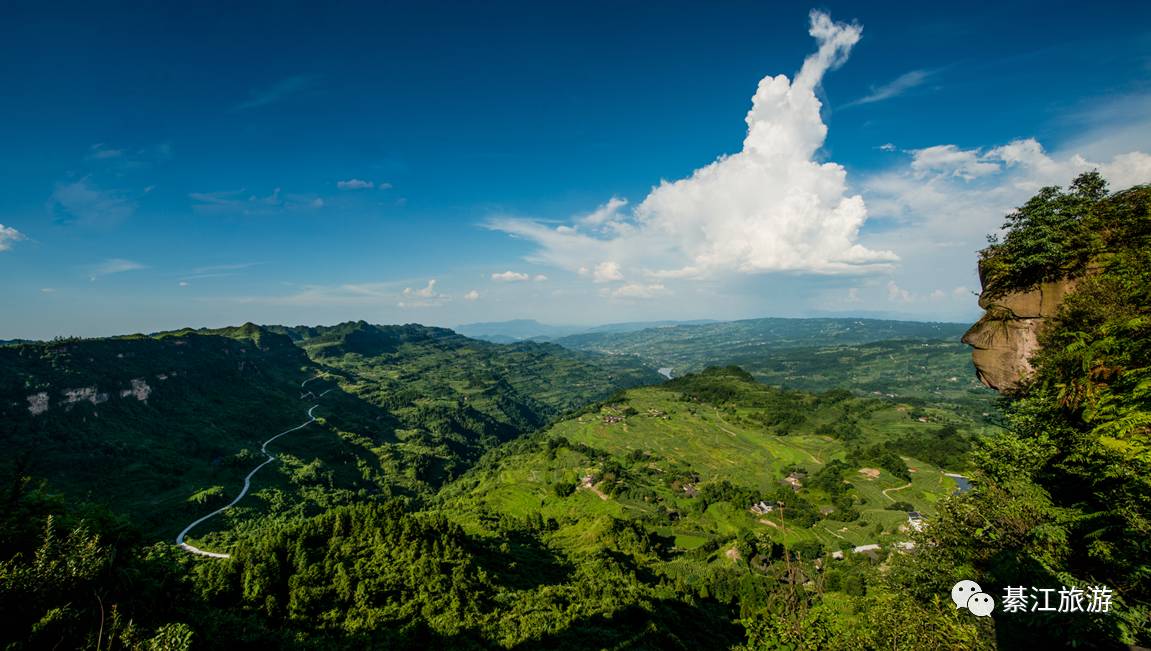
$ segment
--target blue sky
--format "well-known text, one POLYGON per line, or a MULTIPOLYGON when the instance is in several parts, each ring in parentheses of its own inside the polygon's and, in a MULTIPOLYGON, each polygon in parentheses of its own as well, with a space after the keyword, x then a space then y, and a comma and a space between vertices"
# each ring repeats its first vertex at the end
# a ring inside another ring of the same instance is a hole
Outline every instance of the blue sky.
POLYGON ((559 323, 848 314, 963 320, 976 316, 974 254, 1009 209, 1042 185, 1065 182, 1082 169, 1098 168, 1118 187, 1151 180, 1151 7, 1138 3, 821 4, 729 3, 355 3, 175 6, 6 4, 0 11, 0 310, 0 338, 108 334, 242 323, 330 323, 346 319, 443 324, 522 318, 559 323))

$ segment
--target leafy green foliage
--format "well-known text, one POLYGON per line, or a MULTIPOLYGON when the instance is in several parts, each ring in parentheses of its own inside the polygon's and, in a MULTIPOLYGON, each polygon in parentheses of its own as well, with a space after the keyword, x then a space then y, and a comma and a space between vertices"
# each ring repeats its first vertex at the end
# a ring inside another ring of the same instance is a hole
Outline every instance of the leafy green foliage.
POLYGON ((1095 171, 1077 176, 1066 192, 1057 186, 1045 187, 1018 209, 1007 216, 1003 225, 1004 237, 989 236, 989 246, 981 252, 980 267, 986 297, 993 297, 1012 291, 1029 289, 1042 282, 1083 275, 1090 260, 1144 238, 1151 232, 1147 217, 1149 198, 1145 187, 1133 189, 1108 197, 1105 180, 1095 171))
POLYGON ((82 504, 78 510, 66 510, 62 501, 15 469, 6 468, 0 499, 0 612, 4 613, 5 626, 0 631, 0 644, 8 648, 80 648, 103 647, 190 649, 192 631, 183 623, 170 621, 181 616, 169 606, 183 594, 172 559, 176 552, 170 548, 145 547, 131 527, 100 508, 82 504))
POLYGON ((1116 591, 1110 612, 1076 616, 1036 613, 1026 618, 1000 618, 995 628, 1002 647, 1029 645, 1102 648, 1151 643, 1151 404, 1147 369, 1151 367, 1151 229, 1151 188, 1142 186, 1107 197, 1096 174, 1077 178, 1069 194, 1048 188, 1009 218, 1007 238, 984 253, 985 271, 996 290, 1025 288, 1039 281, 1081 274, 1074 293, 1065 300, 1053 322, 1040 335, 1040 350, 1031 360, 1035 370, 1030 381, 1008 406, 1010 430, 979 442, 975 451, 975 488, 965 496, 944 502, 913 556, 893 570, 892 577, 898 587, 926 602, 959 578, 978 576, 983 586, 1030 585, 1045 587, 1104 585, 1116 591))
POLYGON ((424 648, 428 647, 487 648, 520 644, 594 648, 643 635, 651 649, 666 645, 683 648, 739 639, 715 600, 685 601, 673 598, 657 579, 638 571, 637 558, 654 558, 666 552, 666 544, 641 527, 625 521, 613 521, 601 532, 604 550, 578 559, 558 556, 543 544, 541 530, 510 526, 489 539, 474 537, 438 514, 413 515, 397 503, 335 509, 312 519, 259 533, 241 542, 234 563, 203 565, 200 582, 206 599, 217 607, 239 613, 259 636, 234 642, 254 642, 277 629, 289 640, 293 631, 307 635, 312 643, 351 647, 424 648), (524 546, 530 566, 516 569, 524 546))

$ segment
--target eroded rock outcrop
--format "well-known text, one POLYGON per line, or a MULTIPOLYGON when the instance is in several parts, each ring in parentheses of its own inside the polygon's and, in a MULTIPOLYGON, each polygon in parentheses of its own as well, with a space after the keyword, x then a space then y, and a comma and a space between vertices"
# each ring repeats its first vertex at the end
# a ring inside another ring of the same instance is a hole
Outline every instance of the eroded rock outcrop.
POLYGON ((985 286, 978 303, 986 312, 963 336, 962 341, 973 347, 973 360, 980 382, 1001 392, 1013 392, 1033 370, 1029 360, 1039 347, 1038 336, 1050 319, 1055 316, 1064 298, 1075 289, 1076 279, 1066 279, 1041 284, 1032 290, 994 295, 990 294, 985 286))
POLYGON ((96 405, 107 401, 109 397, 107 393, 101 393, 95 385, 90 387, 68 388, 62 390, 64 404, 73 404, 82 401, 87 401, 94 405, 96 405))
POLYGON ((29 403, 28 410, 33 416, 41 414, 48 410, 50 405, 50 398, 48 392, 40 392, 26 397, 29 403))
POLYGON ((131 379, 131 389, 125 389, 120 391, 121 398, 132 397, 140 401, 146 401, 152 392, 152 388, 142 379, 131 379))

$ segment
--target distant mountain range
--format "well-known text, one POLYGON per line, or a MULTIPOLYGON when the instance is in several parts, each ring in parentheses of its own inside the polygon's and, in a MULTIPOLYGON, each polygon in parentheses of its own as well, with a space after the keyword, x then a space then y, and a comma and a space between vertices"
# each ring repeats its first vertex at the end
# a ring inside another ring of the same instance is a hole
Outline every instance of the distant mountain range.
POLYGON ((615 330, 599 329, 560 338, 554 341, 564 347, 613 354, 633 354, 652 363, 675 362, 681 364, 688 358, 705 357, 704 364, 725 363, 733 355, 761 351, 765 348, 787 348, 830 345, 856 345, 888 340, 948 340, 957 342, 970 324, 886 320, 863 318, 760 318, 734 321, 695 323, 672 323, 656 328, 649 326, 615 330))
POLYGON ((550 341, 560 338, 574 335, 604 333, 623 333, 663 327, 717 323, 713 320, 627 322, 592 326, 557 325, 545 324, 532 319, 516 319, 504 321, 463 324, 452 328, 458 333, 471 338, 497 343, 509 343, 528 340, 533 341, 550 341))

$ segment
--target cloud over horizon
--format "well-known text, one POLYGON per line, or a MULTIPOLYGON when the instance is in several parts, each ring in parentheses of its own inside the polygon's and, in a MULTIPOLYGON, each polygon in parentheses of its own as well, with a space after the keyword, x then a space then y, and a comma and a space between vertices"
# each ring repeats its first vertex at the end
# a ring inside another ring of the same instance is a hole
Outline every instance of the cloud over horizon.
POLYGON ((1109 182, 1112 192, 1151 181, 1151 155, 1137 150, 1114 154, 1108 159, 1094 161, 1075 151, 1049 152, 1035 138, 1023 138, 990 148, 963 149, 953 144, 939 145, 908 151, 910 162, 867 177, 861 181, 872 212, 879 217, 901 223, 939 242, 953 241, 958 236, 987 233, 997 229, 1006 214, 1045 186, 1066 186, 1079 174, 1096 169, 1109 182))
POLYGON ((809 32, 818 44, 793 81, 783 74, 761 79, 746 117, 747 133, 741 152, 721 156, 683 180, 663 181, 629 212, 627 199, 614 197, 590 213, 558 227, 527 219, 493 218, 487 226, 534 242, 538 247, 529 260, 578 272, 600 283, 633 283, 623 294, 639 293, 636 279, 704 278, 726 273, 751 274, 774 272, 829 275, 859 273, 886 268, 898 258, 890 251, 868 249, 858 243, 859 232, 868 216, 862 197, 847 193, 846 170, 838 163, 815 160, 827 134, 816 91, 825 73, 843 64, 863 32, 859 25, 833 22, 826 13, 812 11, 809 32))
POLYGON ((952 143, 905 151, 910 158, 862 179, 861 186, 873 216, 886 226, 870 240, 897 250, 901 258, 898 280, 891 278, 885 287, 877 286, 864 290, 864 297, 888 302, 899 304, 947 301, 974 306, 971 287, 979 288, 974 254, 986 244, 986 235, 999 231, 1005 216, 1045 186, 1067 186, 1079 174, 1097 169, 1115 191, 1151 181, 1151 156, 1141 151, 1124 151, 1093 161, 1073 149, 1049 153, 1035 138, 1025 138, 988 148, 964 149, 952 143))

